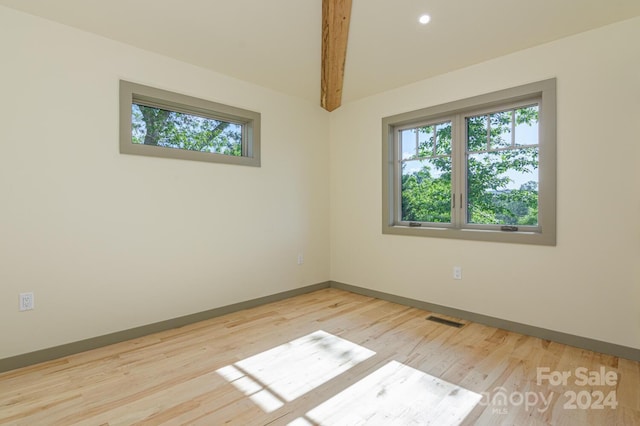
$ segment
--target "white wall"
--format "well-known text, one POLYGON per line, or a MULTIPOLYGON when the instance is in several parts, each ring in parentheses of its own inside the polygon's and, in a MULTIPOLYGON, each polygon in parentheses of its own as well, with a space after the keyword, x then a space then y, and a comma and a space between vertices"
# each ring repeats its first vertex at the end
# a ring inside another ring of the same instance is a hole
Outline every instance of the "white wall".
POLYGON ((315 105, 157 55, 0 7, 0 359, 326 281, 329 277, 328 160, 329 114, 315 105), (243 108, 262 112, 262 168, 257 168, 124 155, 118 153, 118 82, 121 78, 243 108), (37 309, 18 313, 18 293, 33 290, 37 309), (297 253, 304 250, 305 265, 296 265, 297 253))
POLYGON ((638 124, 640 119, 640 22, 637 18, 453 72, 343 106, 331 114, 331 276, 332 280, 518 322, 640 349, 640 141, 638 124), (387 116, 544 79, 557 77, 558 97, 558 243, 556 247, 547 247, 385 235, 381 233, 381 118, 387 116), (463 266, 463 281, 455 281, 451 278, 453 265, 463 266))

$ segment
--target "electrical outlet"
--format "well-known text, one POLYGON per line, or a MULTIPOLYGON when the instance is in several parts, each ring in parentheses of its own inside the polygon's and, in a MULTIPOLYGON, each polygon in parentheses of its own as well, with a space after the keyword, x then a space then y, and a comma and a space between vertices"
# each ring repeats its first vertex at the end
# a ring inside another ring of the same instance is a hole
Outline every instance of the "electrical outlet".
POLYGON ((453 279, 458 280, 462 280, 462 268, 459 266, 454 266, 453 271, 453 279))
POLYGON ((304 257, 302 252, 299 252, 297 258, 297 263, 298 265, 302 265, 304 262, 304 257))
POLYGON ((25 311, 34 309, 34 294, 33 292, 29 292, 27 293, 20 293, 19 298, 19 310, 21 311, 25 311))

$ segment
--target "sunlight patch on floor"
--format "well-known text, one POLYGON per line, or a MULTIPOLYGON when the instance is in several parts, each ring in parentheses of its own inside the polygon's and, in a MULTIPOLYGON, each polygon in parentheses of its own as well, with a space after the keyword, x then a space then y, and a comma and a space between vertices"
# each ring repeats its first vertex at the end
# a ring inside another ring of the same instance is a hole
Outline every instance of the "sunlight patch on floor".
POLYGON ((310 411, 306 415, 291 422, 288 426, 333 425, 433 425, 459 425, 481 399, 481 395, 447 382, 395 361, 391 361, 376 371, 310 411))
POLYGON ((271 412, 336 377, 363 361, 375 355, 373 351, 323 331, 319 330, 310 334, 217 370, 219 374, 241 391, 266 412, 271 412))

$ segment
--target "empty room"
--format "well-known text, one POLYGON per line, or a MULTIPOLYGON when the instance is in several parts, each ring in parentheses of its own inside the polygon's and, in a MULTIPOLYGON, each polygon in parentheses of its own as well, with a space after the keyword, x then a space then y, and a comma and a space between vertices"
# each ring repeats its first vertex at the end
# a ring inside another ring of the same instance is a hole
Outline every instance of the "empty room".
POLYGON ((182 0, 0 0, 0 425, 640 425, 640 71, 640 1, 544 0, 534 1, 472 0, 182 0))

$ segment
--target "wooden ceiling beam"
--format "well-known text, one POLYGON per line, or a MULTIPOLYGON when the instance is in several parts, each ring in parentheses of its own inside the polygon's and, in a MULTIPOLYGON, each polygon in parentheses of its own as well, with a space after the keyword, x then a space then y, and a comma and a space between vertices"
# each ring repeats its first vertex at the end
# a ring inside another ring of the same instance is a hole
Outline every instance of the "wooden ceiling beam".
POLYGON ((341 105, 344 73, 351 12, 352 0, 322 0, 322 54, 321 77, 321 106, 328 111, 333 111, 341 105))

